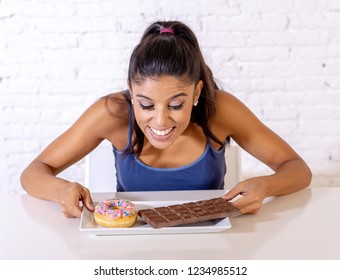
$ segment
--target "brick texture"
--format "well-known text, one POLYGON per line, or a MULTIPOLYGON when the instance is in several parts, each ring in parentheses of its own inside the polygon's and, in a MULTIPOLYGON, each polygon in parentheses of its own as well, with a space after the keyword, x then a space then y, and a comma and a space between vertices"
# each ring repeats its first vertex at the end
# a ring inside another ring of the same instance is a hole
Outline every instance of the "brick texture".
MULTIPOLYGON (((0 4, 0 170, 1 182, 0 193, 21 193, 19 176, 25 166, 51 141, 69 127, 84 110, 100 96, 126 87, 127 68, 130 54, 145 28, 155 20, 181 20, 191 26, 196 33, 207 61, 221 86, 239 98, 265 123, 281 136, 300 153, 314 171, 312 187, 340 186, 340 5, 338 0, 268 0, 262 1, 242 0, 155 0, 145 1, 123 0, 2 0, 0 4)), ((243 152, 243 178, 269 173, 268 168, 243 152)), ((84 161, 81 161, 63 173, 66 178, 84 183, 84 161)))

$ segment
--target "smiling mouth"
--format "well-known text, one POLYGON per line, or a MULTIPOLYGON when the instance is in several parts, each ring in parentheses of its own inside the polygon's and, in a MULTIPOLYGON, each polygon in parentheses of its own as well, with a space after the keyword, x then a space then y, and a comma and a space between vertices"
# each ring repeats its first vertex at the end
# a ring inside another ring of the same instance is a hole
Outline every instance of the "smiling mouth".
POLYGON ((163 130, 160 130, 150 127, 149 127, 152 132, 153 133, 158 136, 165 136, 171 133, 171 131, 175 128, 173 127, 163 130))

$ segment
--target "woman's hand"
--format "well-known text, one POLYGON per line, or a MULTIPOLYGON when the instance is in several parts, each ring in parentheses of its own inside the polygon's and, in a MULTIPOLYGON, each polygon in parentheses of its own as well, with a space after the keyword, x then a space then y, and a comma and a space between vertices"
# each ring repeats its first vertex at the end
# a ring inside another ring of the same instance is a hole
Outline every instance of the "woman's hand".
POLYGON ((93 211, 94 209, 92 199, 89 190, 83 186, 78 183, 74 182, 65 182, 63 186, 61 187, 56 200, 60 206, 63 213, 65 217, 69 218, 73 218, 75 217, 80 218, 82 210, 82 208, 79 203, 80 201, 88 210, 93 211))
POLYGON ((256 213, 261 209, 262 203, 268 192, 268 188, 266 183, 265 176, 257 177, 245 180, 241 182, 229 191, 223 198, 229 201, 235 198, 237 199, 231 203, 239 209, 242 214, 252 213, 256 213), (240 196, 239 199, 235 197, 240 196))

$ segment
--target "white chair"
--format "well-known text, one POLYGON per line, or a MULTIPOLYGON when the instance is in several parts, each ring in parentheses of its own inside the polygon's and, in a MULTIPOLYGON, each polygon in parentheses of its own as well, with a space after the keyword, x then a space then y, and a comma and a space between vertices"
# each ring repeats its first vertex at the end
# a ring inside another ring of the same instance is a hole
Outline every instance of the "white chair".
POLYGON ((108 142, 104 141, 90 153, 85 157, 85 186, 89 188, 91 192, 116 192, 116 182, 115 159, 113 153, 113 149, 112 145, 108 142))
POLYGON ((240 182, 242 174, 241 153, 241 148, 237 145, 233 143, 233 144, 227 146, 225 152, 225 156, 227 168, 227 171, 224 179, 225 185, 225 189, 230 189, 232 188, 240 182))
MULTIPOLYGON (((112 145, 106 141, 100 144, 99 146, 86 156, 85 161, 86 170, 85 173, 85 185, 89 188, 91 192, 112 192, 116 191, 116 177, 114 156, 112 150, 112 145)), ((227 172, 225 176, 225 189, 229 189, 235 186, 240 181, 241 175, 241 155, 240 148, 236 145, 233 144, 226 147, 226 156, 227 172)))

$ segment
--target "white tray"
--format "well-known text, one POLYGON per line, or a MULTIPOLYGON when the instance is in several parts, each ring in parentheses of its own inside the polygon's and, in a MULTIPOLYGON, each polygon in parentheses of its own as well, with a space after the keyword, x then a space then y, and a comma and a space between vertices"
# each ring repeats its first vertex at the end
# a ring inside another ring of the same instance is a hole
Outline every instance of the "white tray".
MULTIPOLYGON (((80 224, 80 231, 86 232, 95 235, 138 235, 142 234, 146 235, 153 234, 173 234, 196 233, 207 233, 218 232, 226 230, 232 227, 231 226, 229 218, 219 219, 203 222, 172 227, 166 227, 157 229, 153 229, 151 226, 145 223, 139 216, 135 225, 129 228, 109 228, 103 227, 99 225, 95 222, 93 212, 89 211, 84 207, 81 217, 80 224)), ((163 206, 166 206, 174 204, 180 204, 188 201, 133 201, 133 202, 138 210, 163 206)), ((94 205, 98 204, 94 201, 94 205)))

